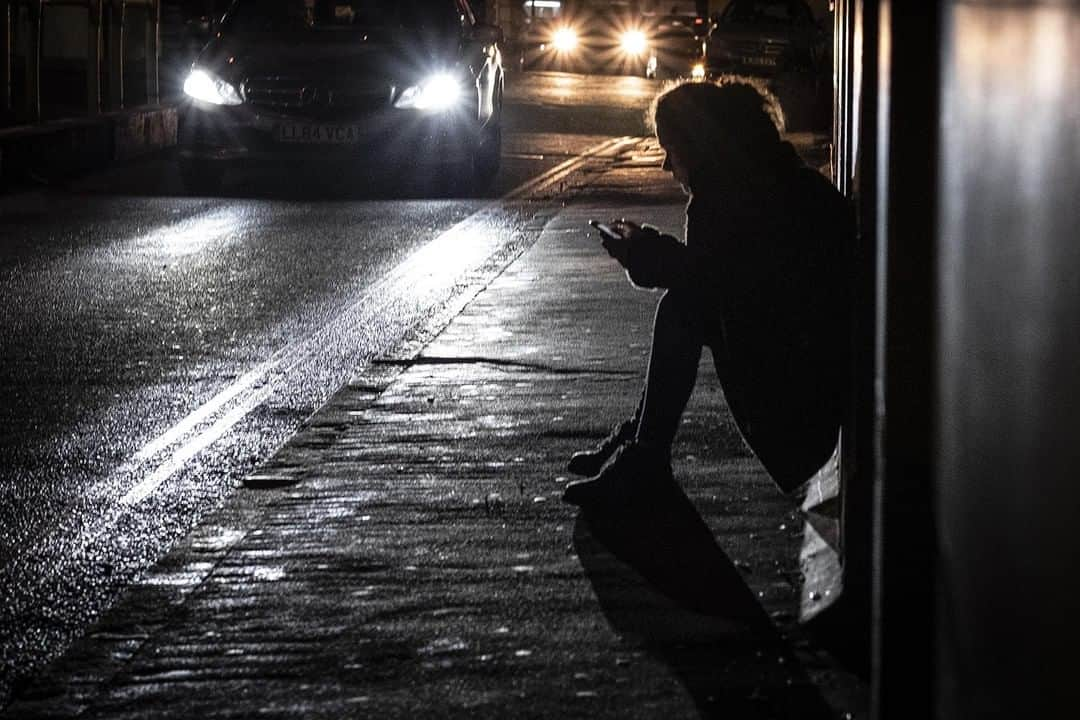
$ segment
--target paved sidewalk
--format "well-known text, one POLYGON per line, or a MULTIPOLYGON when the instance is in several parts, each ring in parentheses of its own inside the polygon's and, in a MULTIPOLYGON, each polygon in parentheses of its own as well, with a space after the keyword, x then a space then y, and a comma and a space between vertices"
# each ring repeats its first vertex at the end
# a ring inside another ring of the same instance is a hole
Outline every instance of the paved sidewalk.
POLYGON ((636 517, 586 518, 560 500, 569 453, 591 443, 632 410, 642 380, 656 295, 635 290, 585 229, 589 217, 633 216, 681 234, 683 199, 656 166, 658 157, 640 149, 569 195, 574 202, 551 211, 537 242, 467 305, 434 339, 374 365, 338 393, 250 482, 263 488, 243 490, 171 552, 69 652, 11 705, 3 717, 393 717, 816 718, 862 716, 862 688, 798 632, 799 553, 804 525, 795 500, 781 495, 742 442, 725 407, 707 353, 674 455, 675 473, 686 494, 663 497, 636 517))

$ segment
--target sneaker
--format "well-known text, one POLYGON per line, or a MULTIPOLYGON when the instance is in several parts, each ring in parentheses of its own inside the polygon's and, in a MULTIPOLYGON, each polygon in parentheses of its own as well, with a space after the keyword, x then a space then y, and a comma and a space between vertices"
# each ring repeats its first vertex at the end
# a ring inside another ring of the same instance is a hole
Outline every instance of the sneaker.
POLYGON ((591 477, 597 475, 606 463, 615 453, 619 448, 633 440, 637 430, 637 422, 633 419, 629 419, 615 426, 608 435, 595 448, 574 453, 568 463, 567 468, 570 473, 585 477, 591 477))
POLYGON ((647 494, 650 490, 660 488, 665 484, 674 482, 669 455, 645 448, 634 442, 620 446, 610 462, 605 465, 595 477, 570 483, 566 486, 562 497, 565 502, 581 507, 594 506, 618 500, 631 500, 647 494))

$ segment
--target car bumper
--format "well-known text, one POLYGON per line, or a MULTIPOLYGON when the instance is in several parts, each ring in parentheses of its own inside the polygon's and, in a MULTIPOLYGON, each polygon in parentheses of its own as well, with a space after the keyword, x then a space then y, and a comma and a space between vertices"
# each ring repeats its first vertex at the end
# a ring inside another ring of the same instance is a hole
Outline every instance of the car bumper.
POLYGON ((729 74, 736 74, 761 77, 771 77, 782 74, 800 73, 813 74, 813 66, 808 56, 797 55, 793 53, 780 55, 763 52, 746 52, 744 53, 718 53, 708 55, 705 62, 707 71, 710 75, 729 74))
POLYGON ((386 109, 355 116, 335 118, 305 118, 253 110, 247 107, 207 107, 200 103, 188 102, 181 107, 178 143, 178 154, 184 160, 235 165, 260 165, 291 162, 379 162, 401 169, 465 161, 474 154, 479 142, 479 125, 461 113, 430 114, 409 110, 386 109))

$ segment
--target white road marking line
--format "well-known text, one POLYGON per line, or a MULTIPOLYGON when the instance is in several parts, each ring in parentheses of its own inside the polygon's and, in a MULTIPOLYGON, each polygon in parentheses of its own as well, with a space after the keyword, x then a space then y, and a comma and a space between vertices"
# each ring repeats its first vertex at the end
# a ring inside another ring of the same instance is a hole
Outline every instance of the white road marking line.
POLYGON ((133 456, 133 460, 138 463, 146 462, 193 430, 207 420, 235 397, 260 381, 278 361, 272 361, 263 364, 246 373, 238 380, 198 408, 172 427, 145 445, 133 456))
POLYGON ((522 184, 505 194, 501 199, 517 199, 544 186, 552 185, 568 175, 587 159, 602 154, 607 151, 637 142, 638 138, 627 136, 613 138, 587 149, 576 157, 563 162, 538 176, 522 184))
POLYGON ((125 505, 133 505, 139 503, 151 494, 170 477, 178 471, 189 461, 220 438, 270 396, 273 390, 273 386, 268 385, 249 395, 239 404, 217 420, 210 427, 199 433, 176 450, 164 463, 160 465, 148 476, 139 482, 120 498, 120 502, 125 505))
POLYGON ((372 308, 372 298, 394 296, 384 291, 403 282, 416 289, 434 290, 439 278, 456 277, 465 269, 485 259, 501 239, 497 238, 481 243, 463 241, 474 240, 485 228, 485 222, 491 208, 502 201, 519 199, 563 179, 591 158, 636 142, 637 138, 620 136, 598 144, 516 187, 498 199, 491 201, 414 253, 376 283, 360 298, 328 324, 278 351, 267 361, 254 368, 164 432, 143 446, 120 470, 125 474, 134 474, 161 453, 180 444, 120 498, 122 505, 135 505, 143 501, 200 452, 214 443, 270 396, 276 387, 270 376, 277 371, 282 374, 318 353, 323 346, 318 339, 329 334, 335 335, 355 323, 349 320, 358 313, 366 317, 389 311, 386 307, 372 308), (203 431, 196 430, 235 401, 236 405, 203 431))

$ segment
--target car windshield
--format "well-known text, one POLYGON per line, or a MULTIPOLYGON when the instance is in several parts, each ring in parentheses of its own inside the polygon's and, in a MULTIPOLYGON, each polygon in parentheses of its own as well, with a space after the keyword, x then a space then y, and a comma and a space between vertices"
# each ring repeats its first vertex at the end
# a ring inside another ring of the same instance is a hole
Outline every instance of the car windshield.
POLYGON ((297 33, 331 30, 367 30, 375 28, 419 28, 448 29, 463 21, 453 0, 237 0, 230 11, 227 28, 233 33, 297 33))
POLYGON ((720 19, 721 24, 760 24, 783 25, 801 25, 809 23, 812 19, 807 7, 801 3, 790 0, 735 0, 726 9, 720 19))
POLYGON ((654 34, 658 37, 680 37, 693 36, 693 30, 691 26, 692 20, 674 19, 661 20, 656 26, 654 34))

